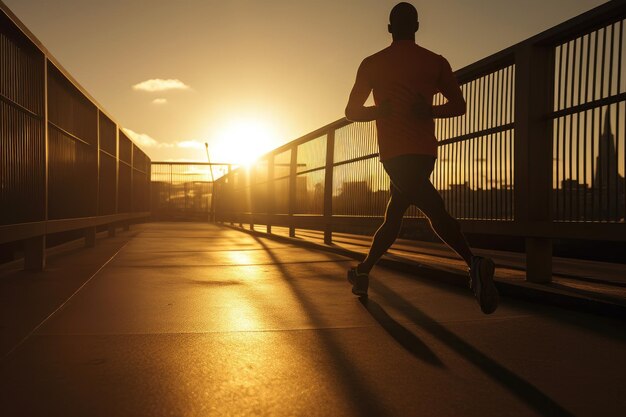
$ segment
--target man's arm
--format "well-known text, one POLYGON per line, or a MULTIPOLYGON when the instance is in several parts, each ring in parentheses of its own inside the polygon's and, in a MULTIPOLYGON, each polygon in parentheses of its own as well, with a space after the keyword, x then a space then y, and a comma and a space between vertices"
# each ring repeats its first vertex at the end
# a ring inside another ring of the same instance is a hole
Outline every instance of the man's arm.
POLYGON ((357 72, 356 80, 349 97, 349 100, 345 110, 345 114, 346 118, 352 121, 358 121, 362 122, 375 120, 390 113, 390 105, 386 102, 379 106, 363 106, 370 94, 372 89, 366 76, 364 67, 365 62, 362 62, 357 72))
POLYGON ((465 114, 466 110, 466 103, 461 90, 447 60, 443 58, 442 69, 438 83, 438 89, 448 101, 443 104, 434 106, 430 103, 422 96, 418 95, 413 106, 413 114, 418 118, 446 118, 458 116, 465 114))
POLYGON ((463 94, 453 73, 450 64, 443 56, 442 71, 439 80, 439 90, 448 101, 446 103, 432 107, 432 114, 433 118, 446 118, 458 116, 465 114, 466 110, 466 103, 463 94))

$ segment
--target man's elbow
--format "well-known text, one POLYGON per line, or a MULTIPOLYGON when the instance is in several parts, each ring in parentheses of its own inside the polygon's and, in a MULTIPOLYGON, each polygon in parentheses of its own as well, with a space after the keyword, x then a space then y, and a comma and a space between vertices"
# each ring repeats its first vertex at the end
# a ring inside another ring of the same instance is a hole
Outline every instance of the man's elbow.
POLYGON ((356 118, 358 118, 357 113, 353 107, 349 105, 347 106, 346 107, 344 113, 346 118, 351 121, 356 121, 356 118))
POLYGON ((460 98, 455 104, 455 116, 461 116, 465 114, 467 110, 466 100, 465 102, 464 98, 460 98))

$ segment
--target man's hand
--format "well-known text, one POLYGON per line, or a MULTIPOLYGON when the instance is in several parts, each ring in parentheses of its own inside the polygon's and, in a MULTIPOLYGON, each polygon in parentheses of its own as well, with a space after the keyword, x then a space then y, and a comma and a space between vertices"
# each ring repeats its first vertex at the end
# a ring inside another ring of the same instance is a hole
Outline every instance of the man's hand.
POLYGON ((427 102, 427 100, 420 94, 418 94, 414 103, 412 107, 412 113, 416 118, 421 119, 429 119, 433 117, 433 109, 431 104, 427 102))

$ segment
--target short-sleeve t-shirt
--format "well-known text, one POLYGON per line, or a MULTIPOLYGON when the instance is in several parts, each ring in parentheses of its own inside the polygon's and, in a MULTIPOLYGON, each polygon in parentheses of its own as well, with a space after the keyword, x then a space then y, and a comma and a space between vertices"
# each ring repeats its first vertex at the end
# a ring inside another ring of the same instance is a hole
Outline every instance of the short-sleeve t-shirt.
POLYGON ((416 154, 437 156, 437 141, 435 135, 433 118, 416 118, 411 111, 420 94, 427 103, 432 103, 433 96, 439 92, 448 97, 458 94, 459 86, 446 59, 416 44, 411 40, 395 41, 388 47, 375 54, 364 59, 359 68, 355 87, 372 91, 376 105, 390 100, 392 111, 390 115, 376 120, 380 157, 382 161, 401 155, 416 154))

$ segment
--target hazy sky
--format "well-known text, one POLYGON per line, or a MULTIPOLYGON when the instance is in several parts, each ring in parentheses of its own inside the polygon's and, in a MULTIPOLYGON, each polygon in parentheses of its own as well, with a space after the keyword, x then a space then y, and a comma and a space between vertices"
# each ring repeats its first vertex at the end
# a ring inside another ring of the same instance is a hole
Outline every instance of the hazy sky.
MULTIPOLYGON (((203 143, 208 140, 213 161, 236 162, 237 153, 266 151, 341 117, 358 65, 363 58, 387 46, 391 40, 386 27, 389 11, 398 0, 261 0, 255 1, 167 0, 3 0, 63 65, 136 140, 153 160, 206 160, 203 143), (154 79, 179 81, 142 83, 154 79)), ((601 4, 602 0, 417 0, 412 2, 418 9, 421 28, 417 35, 418 43, 447 57, 455 70, 496 52, 601 4)))

